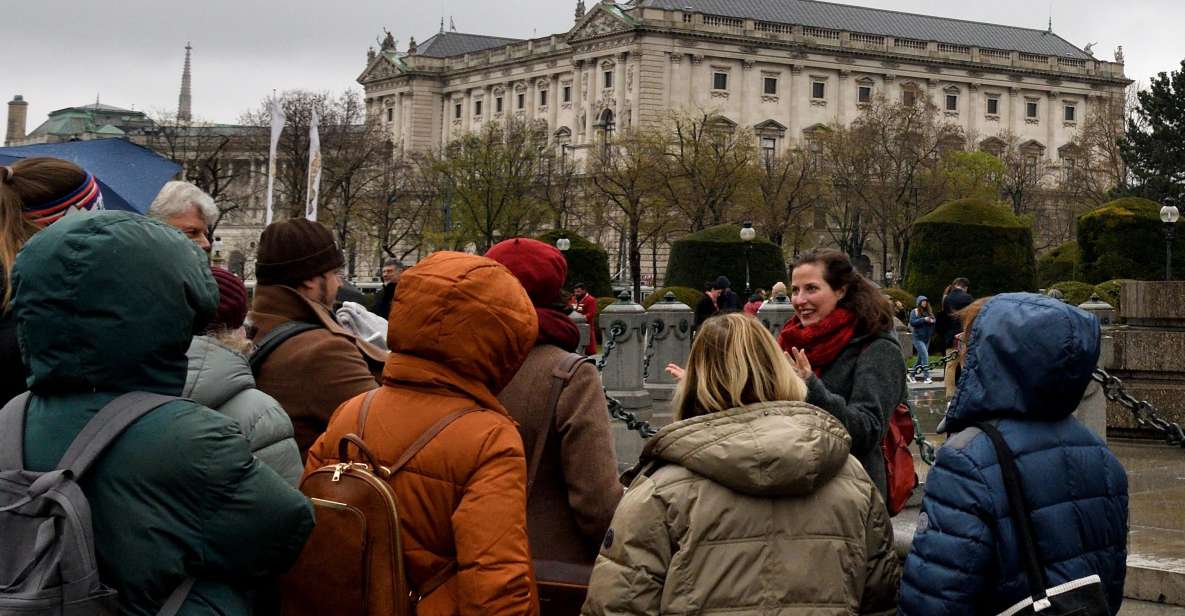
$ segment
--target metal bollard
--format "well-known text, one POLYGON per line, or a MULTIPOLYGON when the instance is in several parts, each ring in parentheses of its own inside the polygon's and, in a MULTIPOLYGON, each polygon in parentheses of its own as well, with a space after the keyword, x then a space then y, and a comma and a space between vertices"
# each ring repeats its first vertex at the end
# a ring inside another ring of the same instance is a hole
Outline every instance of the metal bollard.
POLYGON ((757 317, 766 328, 777 338, 784 326, 794 315, 794 309, 788 297, 780 295, 765 302, 758 311, 757 317))
POLYGON ((581 313, 574 310, 567 316, 577 325, 579 332, 579 345, 577 348, 577 352, 584 354, 588 344, 589 338, 589 325, 585 316, 581 313))
POLYGON ((603 356, 604 360, 602 376, 607 393, 621 402, 622 406, 629 409, 639 409, 651 407, 651 394, 644 388, 642 374, 644 336, 648 321, 645 309, 632 301, 628 292, 623 291, 616 302, 606 307, 598 317, 600 329, 604 334, 603 356))
POLYGON ((666 372, 665 367, 669 362, 684 366, 690 353, 693 312, 690 307, 678 301, 673 293, 668 292, 663 299, 653 304, 648 312, 649 322, 648 333, 644 361, 644 385, 654 400, 666 401, 673 398, 677 381, 666 372))

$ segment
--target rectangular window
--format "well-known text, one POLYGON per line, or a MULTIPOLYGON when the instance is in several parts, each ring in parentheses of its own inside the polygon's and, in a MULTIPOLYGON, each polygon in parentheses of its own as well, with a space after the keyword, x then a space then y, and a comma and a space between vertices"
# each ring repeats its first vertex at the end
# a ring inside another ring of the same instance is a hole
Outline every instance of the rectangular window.
POLYGON ((1064 108, 1064 121, 1069 122, 1076 122, 1076 106, 1072 105, 1066 105, 1064 108))
POLYGON ((1075 171, 1076 161, 1072 158, 1063 158, 1063 179, 1065 182, 1069 182, 1073 180, 1075 175, 1075 171))
POLYGON ((503 97, 500 96, 495 98, 495 113, 503 113, 503 97))
POLYGON ((476 100, 474 103, 474 116, 481 116, 482 112, 483 100, 476 100))
POLYGON ((604 88, 608 89, 614 87, 614 75, 612 70, 607 70, 603 72, 603 78, 604 88))
POLYGON ((949 94, 946 97, 946 111, 958 111, 958 96, 949 94))
POLYGON ((387 115, 387 122, 393 122, 394 110, 393 108, 389 108, 388 107, 386 117, 387 115))
POLYGON ((526 94, 522 93, 517 94, 516 108, 520 110, 525 109, 525 95, 526 94))
POLYGON ((463 107, 462 103, 455 103, 454 118, 457 119, 461 119, 463 112, 463 107))
POLYGON ((548 90, 542 90, 539 92, 540 96, 539 98, 540 102, 540 106, 548 106, 548 90))
POLYGON ((825 82, 819 81, 813 81, 812 84, 812 99, 824 99, 826 96, 826 86, 825 82))
POLYGON ((1038 102, 1030 100, 1026 102, 1026 118, 1033 119, 1038 118, 1038 102))
POLYGON ((859 86, 858 91, 858 103, 870 103, 872 96, 872 86, 859 86))
POLYGON ((905 106, 915 106, 917 99, 917 95, 915 91, 908 89, 903 91, 902 96, 902 101, 905 106))
POLYGON ((999 115, 999 98, 995 97, 989 97, 987 100, 987 114, 992 115, 999 115))
POLYGON ((767 167, 772 164, 775 155, 777 142, 776 138, 770 137, 762 137, 760 142, 763 160, 767 167))
POLYGON ((571 102, 571 95, 572 91, 571 86, 564 85, 562 89, 562 102, 567 103, 571 102))
POLYGON ((723 72, 713 72, 713 89, 718 90, 727 90, 728 84, 728 74, 723 72))
POLYGON ((764 77, 764 95, 777 95, 778 87, 778 79, 774 77, 764 77))

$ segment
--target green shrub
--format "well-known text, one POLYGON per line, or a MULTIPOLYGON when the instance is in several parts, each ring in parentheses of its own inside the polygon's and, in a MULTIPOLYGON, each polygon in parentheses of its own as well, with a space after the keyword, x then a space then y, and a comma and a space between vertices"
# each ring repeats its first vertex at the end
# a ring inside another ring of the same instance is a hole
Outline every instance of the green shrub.
POLYGON ((1037 277, 1039 286, 1045 288, 1056 282, 1078 280, 1080 275, 1079 261, 1080 257, 1080 250, 1077 242, 1069 242, 1060 246, 1038 259, 1037 264, 1037 277))
POLYGON ((1094 292, 1094 286, 1087 283, 1076 281, 1064 281, 1053 284, 1048 288, 1051 290, 1057 290, 1061 292, 1063 301, 1076 306, 1087 301, 1094 292))
POLYGON ((1094 287, 1094 291, 1101 299, 1109 304, 1118 311, 1121 304, 1121 287, 1123 282, 1135 282, 1130 279, 1112 279, 1099 284, 1094 287))
POLYGON ((647 310, 655 303, 663 299, 668 292, 674 293, 677 300, 685 304, 694 310, 699 301, 704 297, 704 293, 696 289, 688 287, 664 287, 654 291, 643 301, 643 305, 647 310))
POLYGON ((971 283, 971 292, 977 297, 1006 292, 1036 290, 1036 265, 1032 245, 1032 231, 1007 208, 977 199, 963 199, 945 204, 914 222, 908 258, 908 274, 903 287, 932 299, 932 305, 938 306, 944 289, 956 277, 967 277, 971 283))
MULTIPOLYGON (((912 309, 916 304, 917 296, 904 289, 893 287, 891 288, 883 288, 882 293, 889 296, 891 300, 900 301, 907 309, 912 309)), ((931 304, 935 303, 931 300, 931 304)))
POLYGON ((604 310, 607 306, 617 301, 617 297, 597 297, 597 314, 600 315, 604 310))
MULTIPOLYGON (((732 288, 738 295, 743 294, 745 283, 745 243, 739 239, 740 226, 736 225, 720 225, 687 236, 672 243, 665 280, 668 286, 701 289, 704 282, 716 280, 721 275, 729 278, 732 288)), ((759 235, 751 244, 749 259, 750 282, 753 289, 769 289, 775 282, 787 280, 786 266, 780 247, 759 235)))
MULTIPOLYGON (((1081 271, 1083 280, 1095 284, 1114 279, 1163 280, 1165 276, 1165 241, 1163 225, 1159 218, 1160 205, 1147 199, 1129 197, 1115 200, 1078 218, 1078 242, 1081 249, 1081 271)), ((1173 245, 1173 268, 1180 272, 1185 268, 1185 234, 1179 234, 1173 245)))
POLYGON ((607 252, 599 246, 572 232, 550 231, 536 238, 553 246, 562 234, 570 240, 570 249, 564 253, 568 266, 568 274, 564 287, 569 290, 577 283, 582 282, 587 285, 587 291, 597 297, 612 295, 613 291, 610 282, 610 276, 607 252))

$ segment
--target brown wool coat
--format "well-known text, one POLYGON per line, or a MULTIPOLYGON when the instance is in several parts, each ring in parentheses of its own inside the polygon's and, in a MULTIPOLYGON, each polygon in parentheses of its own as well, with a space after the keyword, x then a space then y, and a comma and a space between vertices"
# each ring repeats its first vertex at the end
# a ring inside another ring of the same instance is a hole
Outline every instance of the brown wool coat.
POLYGON ((540 567, 540 579, 550 579, 542 561, 592 565, 623 490, 618 480, 614 444, 601 379, 594 365, 587 363, 582 364, 561 392, 551 425, 544 424, 555 368, 571 354, 555 346, 544 344, 535 347, 513 380, 498 397, 519 425, 529 462, 540 430, 550 430, 528 501, 527 517, 532 553, 540 567))
MULTIPOLYGON (((526 527, 526 466, 520 435, 495 394, 513 377, 534 344, 538 326, 536 314, 524 290, 507 270, 490 259, 439 251, 402 275, 387 336, 393 350, 383 373, 383 384, 370 406, 361 435, 380 463, 390 467, 427 428, 454 411, 470 408, 483 409, 463 416, 440 432, 390 480, 398 499, 408 579, 417 588, 455 559, 459 571, 417 606, 418 616, 532 616, 538 613, 526 527)), ((339 441, 345 434, 358 431, 363 395, 346 402, 334 415, 325 433, 310 450, 305 475, 322 466, 337 463, 339 441)))
POLYGON ((327 307, 309 300, 290 287, 280 286, 260 286, 256 290, 248 320, 254 328, 253 340, 259 341, 274 328, 288 321, 300 321, 320 324, 323 328, 301 333, 279 346, 265 361, 256 380, 256 387, 276 399, 291 417, 296 441, 303 461, 309 448, 325 429, 334 410, 345 401, 377 387, 376 374, 388 356, 386 352, 356 337, 337 323, 327 307))

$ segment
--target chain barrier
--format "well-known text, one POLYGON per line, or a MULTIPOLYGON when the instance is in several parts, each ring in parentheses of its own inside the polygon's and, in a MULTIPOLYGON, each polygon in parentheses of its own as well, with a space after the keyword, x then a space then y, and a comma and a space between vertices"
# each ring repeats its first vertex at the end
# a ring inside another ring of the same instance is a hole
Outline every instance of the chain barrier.
POLYGON ((1105 396, 1108 400, 1119 403, 1130 411, 1139 426, 1157 431, 1164 437, 1168 444, 1185 448, 1185 430, 1179 423, 1171 422, 1161 417, 1161 411, 1146 400, 1138 400, 1127 392, 1121 380, 1100 368, 1096 368, 1091 378, 1101 385, 1105 396))
MULTIPOLYGON (((658 430, 652 427, 649 423, 638 418, 636 414, 625 409, 621 402, 609 395, 608 390, 603 388, 610 418, 614 420, 622 421, 629 430, 637 432, 643 439, 647 439, 655 435, 658 430)), ((598 371, 603 372, 607 359, 616 347, 617 338, 625 334, 625 325, 620 322, 613 322, 608 331, 608 338, 605 342, 603 352, 595 364, 598 371)))
MULTIPOLYGON (((920 459, 928 466, 933 466, 936 458, 936 447, 926 439, 920 427, 917 415, 911 404, 910 406, 911 418, 913 422, 915 433, 914 441, 918 447, 920 459)), ((944 369, 948 364, 957 360, 958 356, 957 351, 952 351, 936 361, 918 365, 906 370, 906 378, 909 383, 916 383, 918 374, 926 370, 931 370, 940 368, 944 369)))
POLYGON ((651 362, 655 352, 655 341, 658 334, 663 330, 663 322, 655 320, 648 323, 645 330, 646 342, 645 350, 643 358, 643 382, 649 381, 649 371, 651 362))
POLYGON ((957 360, 958 356, 958 351, 952 351, 939 359, 925 364, 917 365, 906 370, 907 381, 913 383, 917 383, 917 375, 929 370, 933 370, 941 368, 944 369, 948 364, 957 360))

